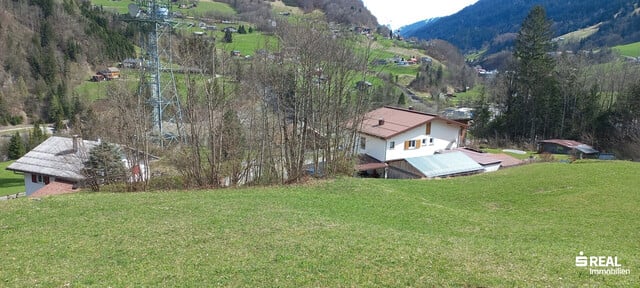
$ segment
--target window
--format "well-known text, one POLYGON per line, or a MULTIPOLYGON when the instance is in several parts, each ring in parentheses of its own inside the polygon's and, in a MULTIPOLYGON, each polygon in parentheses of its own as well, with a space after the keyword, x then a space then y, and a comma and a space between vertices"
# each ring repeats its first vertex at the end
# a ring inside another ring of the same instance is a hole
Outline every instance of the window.
POLYGON ((36 182, 41 183, 43 182, 43 176, 42 175, 38 175, 37 178, 38 181, 36 182))
POLYGON ((390 141, 389 148, 390 149, 394 149, 395 147, 395 141, 390 141))
POLYGON ((429 141, 429 145, 433 145, 434 143, 434 138, 431 138, 430 136, 429 141))
POLYGON ((424 138, 421 140, 422 142, 423 147, 425 144, 426 146, 427 141, 427 140, 428 139, 424 138))
POLYGON ((417 147, 417 145, 416 140, 408 140, 410 141, 405 141, 405 150, 412 149, 416 149, 417 147))
POLYGON ((31 180, 33 183, 37 183, 37 176, 35 174, 31 174, 31 180))
POLYGON ((366 138, 364 137, 360 137, 360 149, 364 150, 365 148, 366 150, 366 138))

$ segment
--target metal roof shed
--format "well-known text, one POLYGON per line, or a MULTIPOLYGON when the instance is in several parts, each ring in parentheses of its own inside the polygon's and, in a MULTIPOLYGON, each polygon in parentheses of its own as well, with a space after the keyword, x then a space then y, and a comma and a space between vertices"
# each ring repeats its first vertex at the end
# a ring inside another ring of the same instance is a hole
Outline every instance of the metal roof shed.
POLYGON ((426 177, 429 178, 453 176, 471 174, 482 172, 485 169, 479 164, 462 152, 457 151, 452 153, 437 154, 429 156, 409 158, 405 159, 408 163, 418 170, 426 177))

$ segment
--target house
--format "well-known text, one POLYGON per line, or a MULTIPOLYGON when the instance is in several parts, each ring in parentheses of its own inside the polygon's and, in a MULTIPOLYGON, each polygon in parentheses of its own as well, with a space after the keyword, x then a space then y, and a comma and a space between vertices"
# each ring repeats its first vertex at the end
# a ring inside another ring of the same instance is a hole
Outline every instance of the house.
MULTIPOLYGON (((25 191, 27 196, 36 196, 42 194, 50 194, 52 189, 56 192, 70 192, 75 188, 82 185, 82 181, 86 178, 81 174, 84 164, 88 159, 90 150, 100 144, 100 141, 88 141, 76 136, 72 138, 52 136, 7 167, 6 169, 19 173, 24 173, 25 191)), ((130 165, 123 154, 123 163, 131 172, 132 181, 146 179, 149 173, 144 164, 130 165)))
POLYGON ((365 114, 360 128, 358 132, 358 145, 357 150, 358 154, 365 154, 379 161, 384 162, 415 157, 432 155, 439 151, 458 148, 464 141, 467 125, 435 115, 409 109, 386 106, 369 112, 365 114))
POLYGON ((27 196, 30 196, 51 183, 59 182, 71 186, 77 185, 84 177, 81 173, 84 163, 88 158, 88 152, 94 147, 98 145, 98 141, 91 141, 83 140, 79 137, 69 138, 52 136, 7 167, 6 169, 24 174, 25 190, 27 196))
MULTIPOLYGON (((433 155, 437 152, 454 149, 460 147, 464 141, 467 125, 435 115, 408 109, 387 106, 365 113, 361 126, 358 130, 357 153, 367 157, 360 157, 368 161, 360 161, 361 165, 377 163, 376 170, 367 172, 382 175, 387 175, 384 171, 378 169, 398 167, 394 161, 402 161, 406 159, 433 155)), ((363 171, 366 166, 357 166, 358 171, 363 171)))
POLYGON ((564 154, 573 155, 580 159, 585 158, 598 158, 599 151, 590 146, 589 145, 572 140, 558 139, 551 139, 547 140, 543 140, 538 142, 538 153, 564 154))
POLYGON ((224 32, 237 33, 237 29, 233 27, 232 27, 228 26, 230 27, 226 27, 221 31, 224 32))
POLYGON ((108 67, 107 69, 101 70, 96 74, 101 75, 107 80, 118 79, 120 76, 120 71, 118 68, 114 67, 108 67))

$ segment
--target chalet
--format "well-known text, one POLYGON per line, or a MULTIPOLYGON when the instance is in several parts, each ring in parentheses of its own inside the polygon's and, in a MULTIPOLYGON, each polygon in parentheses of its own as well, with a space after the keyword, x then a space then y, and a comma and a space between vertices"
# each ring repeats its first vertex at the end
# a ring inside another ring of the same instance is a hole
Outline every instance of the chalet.
MULTIPOLYGON (((81 186, 85 178, 81 172, 89 156, 89 151, 101 143, 98 141, 92 141, 84 140, 79 137, 75 136, 71 138, 52 136, 7 167, 5 169, 24 174, 25 190, 27 196, 37 196, 43 193, 50 193, 52 189, 57 193, 61 193, 70 192, 77 187, 81 186)), ((131 177, 130 181, 137 181, 145 179, 149 176, 146 167, 142 164, 134 165, 130 165, 123 155, 123 164, 131 170, 131 177)))
POLYGON ((120 78, 120 71, 118 68, 114 67, 108 67, 107 69, 101 70, 96 74, 101 75, 107 80, 111 80, 120 78))
POLYGON ((25 190, 27 196, 30 196, 51 183, 55 183, 59 186, 62 184, 69 191, 77 185, 84 177, 81 173, 84 163, 88 158, 89 151, 94 147, 98 145, 98 141, 91 141, 83 140, 79 137, 69 138, 52 136, 7 167, 6 169, 24 174, 25 190))
POLYGON ((538 153, 564 154, 573 155, 580 159, 585 158, 598 158, 599 151, 590 146, 589 145, 572 140, 558 139, 551 139, 547 140, 543 140, 538 142, 538 153))
POLYGON ((368 159, 376 160, 371 162, 385 163, 393 168, 395 162, 410 158, 420 157, 433 155, 437 152, 458 148, 464 143, 467 125, 435 115, 408 109, 387 106, 371 111, 364 115, 363 121, 358 132, 358 142, 356 147, 358 154, 366 155, 368 159))

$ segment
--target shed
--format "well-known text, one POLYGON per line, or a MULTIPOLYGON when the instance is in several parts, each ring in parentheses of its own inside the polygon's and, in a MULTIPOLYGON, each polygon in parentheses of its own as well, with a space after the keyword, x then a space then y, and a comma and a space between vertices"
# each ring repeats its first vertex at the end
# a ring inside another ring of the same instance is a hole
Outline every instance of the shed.
POLYGON ((560 139, 550 139, 548 140, 543 140, 538 142, 538 153, 565 154, 570 155, 574 155, 580 159, 585 158, 598 158, 599 151, 588 145, 577 141, 572 140, 560 139))
POLYGON ((391 169, 390 173, 394 176, 389 178, 426 178, 449 177, 474 174, 483 172, 485 168, 460 151, 455 152, 418 157, 408 158, 402 160, 389 163, 391 169))

